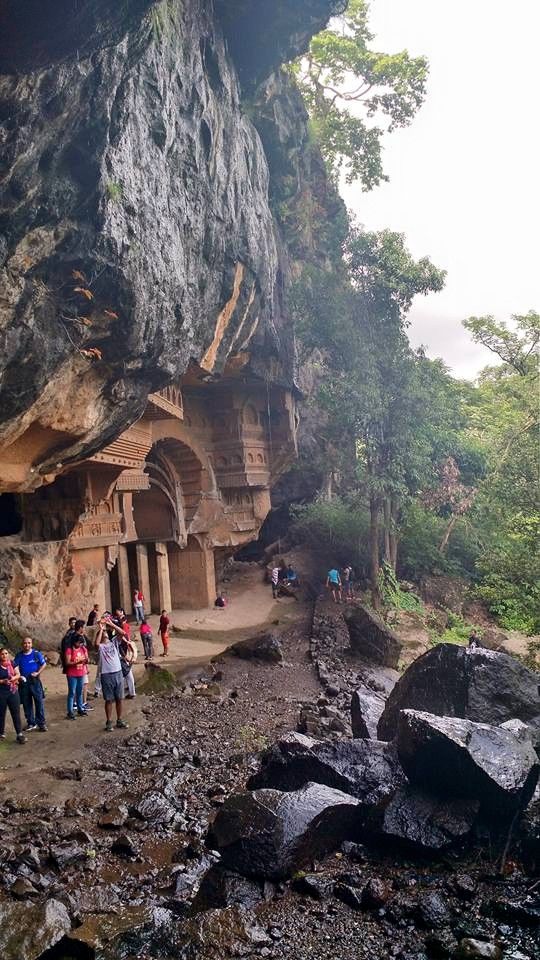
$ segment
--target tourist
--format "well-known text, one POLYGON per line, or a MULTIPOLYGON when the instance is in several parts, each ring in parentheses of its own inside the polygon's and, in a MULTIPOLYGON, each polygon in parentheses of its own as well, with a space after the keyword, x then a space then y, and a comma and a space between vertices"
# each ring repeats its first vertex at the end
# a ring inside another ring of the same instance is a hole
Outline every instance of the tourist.
POLYGON ((160 656, 164 657, 168 656, 169 644, 169 627, 170 621, 167 615, 167 612, 164 608, 161 612, 159 626, 159 630, 163 647, 163 651, 160 656))
POLYGON ((72 635, 70 646, 66 648, 65 668, 68 684, 67 709, 66 719, 75 720, 74 706, 76 705, 78 715, 85 718, 87 714, 83 701, 84 680, 87 675, 88 652, 82 631, 84 625, 83 621, 77 621, 75 630, 72 635))
POLYGON ((33 641, 29 636, 22 640, 22 648, 14 659, 14 666, 18 668, 21 676, 21 681, 19 685, 19 695, 23 708, 26 720, 26 731, 33 731, 37 729, 42 732, 47 732, 44 710, 44 691, 40 676, 46 666, 46 659, 40 651, 33 649, 33 641))
POLYGON ((289 564, 286 569, 285 579, 285 583, 289 586, 296 588, 299 586, 299 580, 297 575, 293 567, 289 564))
POLYGON ((10 712, 18 743, 25 743, 27 739, 21 730, 20 703, 18 687, 21 678, 18 668, 14 666, 11 660, 9 651, 4 647, 0 652, 0 740, 5 740, 5 718, 7 710, 10 712))
POLYGON ((273 566, 271 573, 271 579, 272 593, 273 599, 278 599, 279 589, 279 578, 280 570, 279 566, 273 566))
POLYGON ((221 593, 219 593, 213 605, 218 608, 223 609, 227 606, 227 598, 221 593))
POLYGON ((352 566, 348 565, 343 568, 342 575, 343 592, 345 597, 345 602, 350 602, 354 599, 353 586, 353 570, 352 566))
POLYGON ((153 636, 151 627, 144 618, 140 627, 140 634, 143 645, 144 655, 145 661, 149 661, 153 659, 154 654, 153 645, 153 636))
POLYGON ((71 643, 72 637, 77 619, 77 618, 73 616, 68 619, 68 629, 61 642, 60 649, 60 654, 64 674, 65 672, 65 654, 68 647, 71 643))
POLYGON ((144 597, 142 593, 138 587, 137 587, 133 595, 133 608, 135 617, 137 623, 142 623, 145 617, 144 606, 144 597))
POLYGON ((337 568, 334 567, 328 571, 326 582, 326 586, 331 592, 333 598, 333 602, 335 603, 342 600, 342 585, 339 572, 337 568))
POLYGON ((125 684, 127 688, 126 699, 134 699, 136 695, 135 681, 132 667, 137 657, 137 650, 135 645, 131 639, 131 628, 125 617, 120 621, 120 627, 123 631, 123 635, 119 637, 118 643, 121 662, 121 666, 125 684))
POLYGON ((468 639, 468 647, 471 651, 479 648, 482 646, 481 642, 480 637, 477 630, 473 629, 468 639))
POLYGON ((99 608, 99 604, 94 604, 92 609, 88 615, 86 626, 89 627, 96 627, 96 622, 98 618, 99 608))
POLYGON ((98 649, 101 687, 105 703, 105 711, 106 719, 105 730, 110 733, 113 729, 112 712, 114 702, 116 711, 116 728, 125 729, 129 726, 122 717, 124 693, 124 682, 119 647, 118 634, 123 635, 124 631, 109 618, 99 620, 99 628, 96 638, 96 645, 98 649), (117 636, 110 636, 109 631, 117 636))

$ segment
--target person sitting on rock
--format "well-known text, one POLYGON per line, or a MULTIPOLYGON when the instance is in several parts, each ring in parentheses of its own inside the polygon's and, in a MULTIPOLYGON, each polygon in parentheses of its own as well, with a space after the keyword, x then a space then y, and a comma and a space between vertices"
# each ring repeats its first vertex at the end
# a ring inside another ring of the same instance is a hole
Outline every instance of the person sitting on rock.
POLYGON ((39 650, 33 649, 33 641, 29 636, 22 640, 22 648, 14 659, 14 666, 18 668, 21 675, 21 681, 19 687, 19 695, 23 708, 27 724, 26 731, 33 731, 37 729, 42 732, 47 731, 44 709, 44 690, 40 677, 47 664, 45 657, 39 650))
POLYGON ((153 644, 153 634, 150 626, 145 619, 141 622, 140 630, 140 634, 143 646, 145 662, 146 661, 152 660, 154 655, 153 644))
POLYGON ((5 718, 7 710, 10 712, 18 743, 25 744, 27 739, 22 732, 22 728, 20 712, 20 702, 18 688, 21 678, 19 670, 11 660, 9 651, 3 647, 0 651, 0 740, 5 740, 5 718))
POLYGON ((334 603, 342 601, 342 586, 340 574, 337 568, 333 567, 328 572, 326 582, 326 586, 331 592, 334 603))
POLYGON ((473 629, 468 639, 468 648, 472 650, 478 649, 482 646, 481 642, 480 637, 476 629, 473 629))
POLYGON ((164 608, 161 612, 159 626, 159 630, 163 647, 162 657, 168 656, 169 646, 169 628, 170 620, 167 615, 167 612, 164 608))

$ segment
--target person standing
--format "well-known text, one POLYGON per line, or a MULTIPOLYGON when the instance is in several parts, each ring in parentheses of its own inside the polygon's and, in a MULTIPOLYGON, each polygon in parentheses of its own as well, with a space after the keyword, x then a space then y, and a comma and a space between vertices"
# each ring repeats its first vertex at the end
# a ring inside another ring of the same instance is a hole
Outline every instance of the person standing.
POLYGON ((153 644, 153 636, 151 628, 145 619, 141 622, 140 631, 141 638, 143 645, 145 662, 146 661, 152 660, 154 655, 153 644))
POLYGON ((105 713, 106 717, 105 730, 110 733, 113 729, 112 711, 114 703, 116 711, 116 728, 125 729, 129 726, 122 717, 124 693, 124 680, 119 649, 118 636, 124 636, 124 631, 110 620, 102 619, 99 624, 99 629, 96 637, 99 659, 99 668, 102 692, 105 703, 105 713), (106 629, 110 629, 114 635, 110 636, 106 629))
POLYGON ((334 567, 328 571, 326 582, 326 586, 331 591, 334 603, 342 601, 342 586, 339 572, 337 568, 334 567))
POLYGON ((144 605, 144 597, 138 586, 134 591, 133 598, 133 608, 135 617, 138 624, 143 622, 145 618, 144 605))
POLYGON ((272 593, 273 599, 278 599, 279 589, 279 582, 280 566, 273 566, 271 574, 271 579, 272 593))
POLYGON ((77 617, 71 616, 68 621, 68 629, 61 642, 60 649, 60 654, 64 674, 65 672, 65 654, 68 647, 71 643, 72 637, 75 629, 75 625, 77 621, 77 617))
POLYGON ((353 570, 352 566, 348 565, 343 568, 342 575, 343 591, 346 602, 350 602, 354 599, 353 586, 353 570))
POLYGON ((5 718, 7 710, 9 710, 15 730, 17 743, 25 744, 27 739, 22 730, 20 711, 20 701, 18 691, 18 686, 21 678, 18 668, 14 666, 11 660, 9 651, 4 647, 0 652, 0 740, 5 740, 5 718))
MULTIPOLYGON (((85 718, 87 714, 83 700, 83 692, 84 680, 87 675, 88 652, 83 640, 82 629, 80 628, 73 633, 71 644, 66 651, 66 673, 68 684, 67 709, 66 719, 75 720, 74 706, 76 706, 78 715, 85 718)), ((77 621, 78 624, 84 625, 83 621, 77 621)))
POLYGON ((159 630, 163 647, 163 653, 160 655, 164 657, 168 656, 169 644, 169 629, 170 619, 168 618, 166 610, 162 610, 161 613, 159 625, 159 630))
POLYGON ((29 636, 22 640, 22 648, 15 657, 14 666, 18 668, 21 676, 21 681, 19 685, 19 694, 27 724, 26 729, 27 733, 37 729, 41 732, 47 732, 44 709, 44 690, 40 677, 47 664, 45 657, 39 650, 33 649, 33 641, 29 636))

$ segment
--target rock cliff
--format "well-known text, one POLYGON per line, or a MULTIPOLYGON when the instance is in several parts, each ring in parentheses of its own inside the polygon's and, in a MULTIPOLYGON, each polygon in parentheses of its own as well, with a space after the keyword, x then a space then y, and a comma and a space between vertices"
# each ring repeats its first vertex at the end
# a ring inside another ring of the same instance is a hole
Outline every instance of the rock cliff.
MULTIPOLYGON (((269 165, 257 128, 257 97, 245 108, 241 92, 255 89, 279 63, 305 49, 311 34, 345 4, 336 0, 218 1, 202 0, 129 0, 125 3, 7 0, 0 11, 0 406, 0 441, 5 467, 1 490, 32 490, 66 466, 83 460, 111 441, 142 415, 149 393, 178 378, 193 360, 209 378, 219 376, 229 358, 243 350, 254 369, 266 368, 273 379, 292 380, 291 334, 286 321, 284 248, 269 202, 269 165)), ((305 137, 305 118, 290 117, 288 137, 305 137)), ((278 141, 268 128, 284 117, 264 118, 265 142, 278 141)))

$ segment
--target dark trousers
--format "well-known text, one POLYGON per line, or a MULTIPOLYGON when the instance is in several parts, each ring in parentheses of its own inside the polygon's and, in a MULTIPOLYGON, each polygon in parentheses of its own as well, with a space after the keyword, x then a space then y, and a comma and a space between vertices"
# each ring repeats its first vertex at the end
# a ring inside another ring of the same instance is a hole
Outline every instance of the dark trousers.
POLYGON ((152 634, 142 634, 142 641, 143 645, 144 653, 146 659, 153 658, 154 654, 153 647, 153 638, 152 634))
POLYGON ((10 693, 6 696, 3 692, 0 696, 0 735, 4 735, 5 725, 5 721, 6 711, 9 710, 17 736, 21 733, 20 702, 18 692, 14 693, 10 693))
POLYGON ((29 678, 25 683, 21 683, 19 689, 19 693, 27 724, 31 726, 37 725, 41 727, 45 726, 44 701, 44 692, 42 684, 39 678, 29 678))

